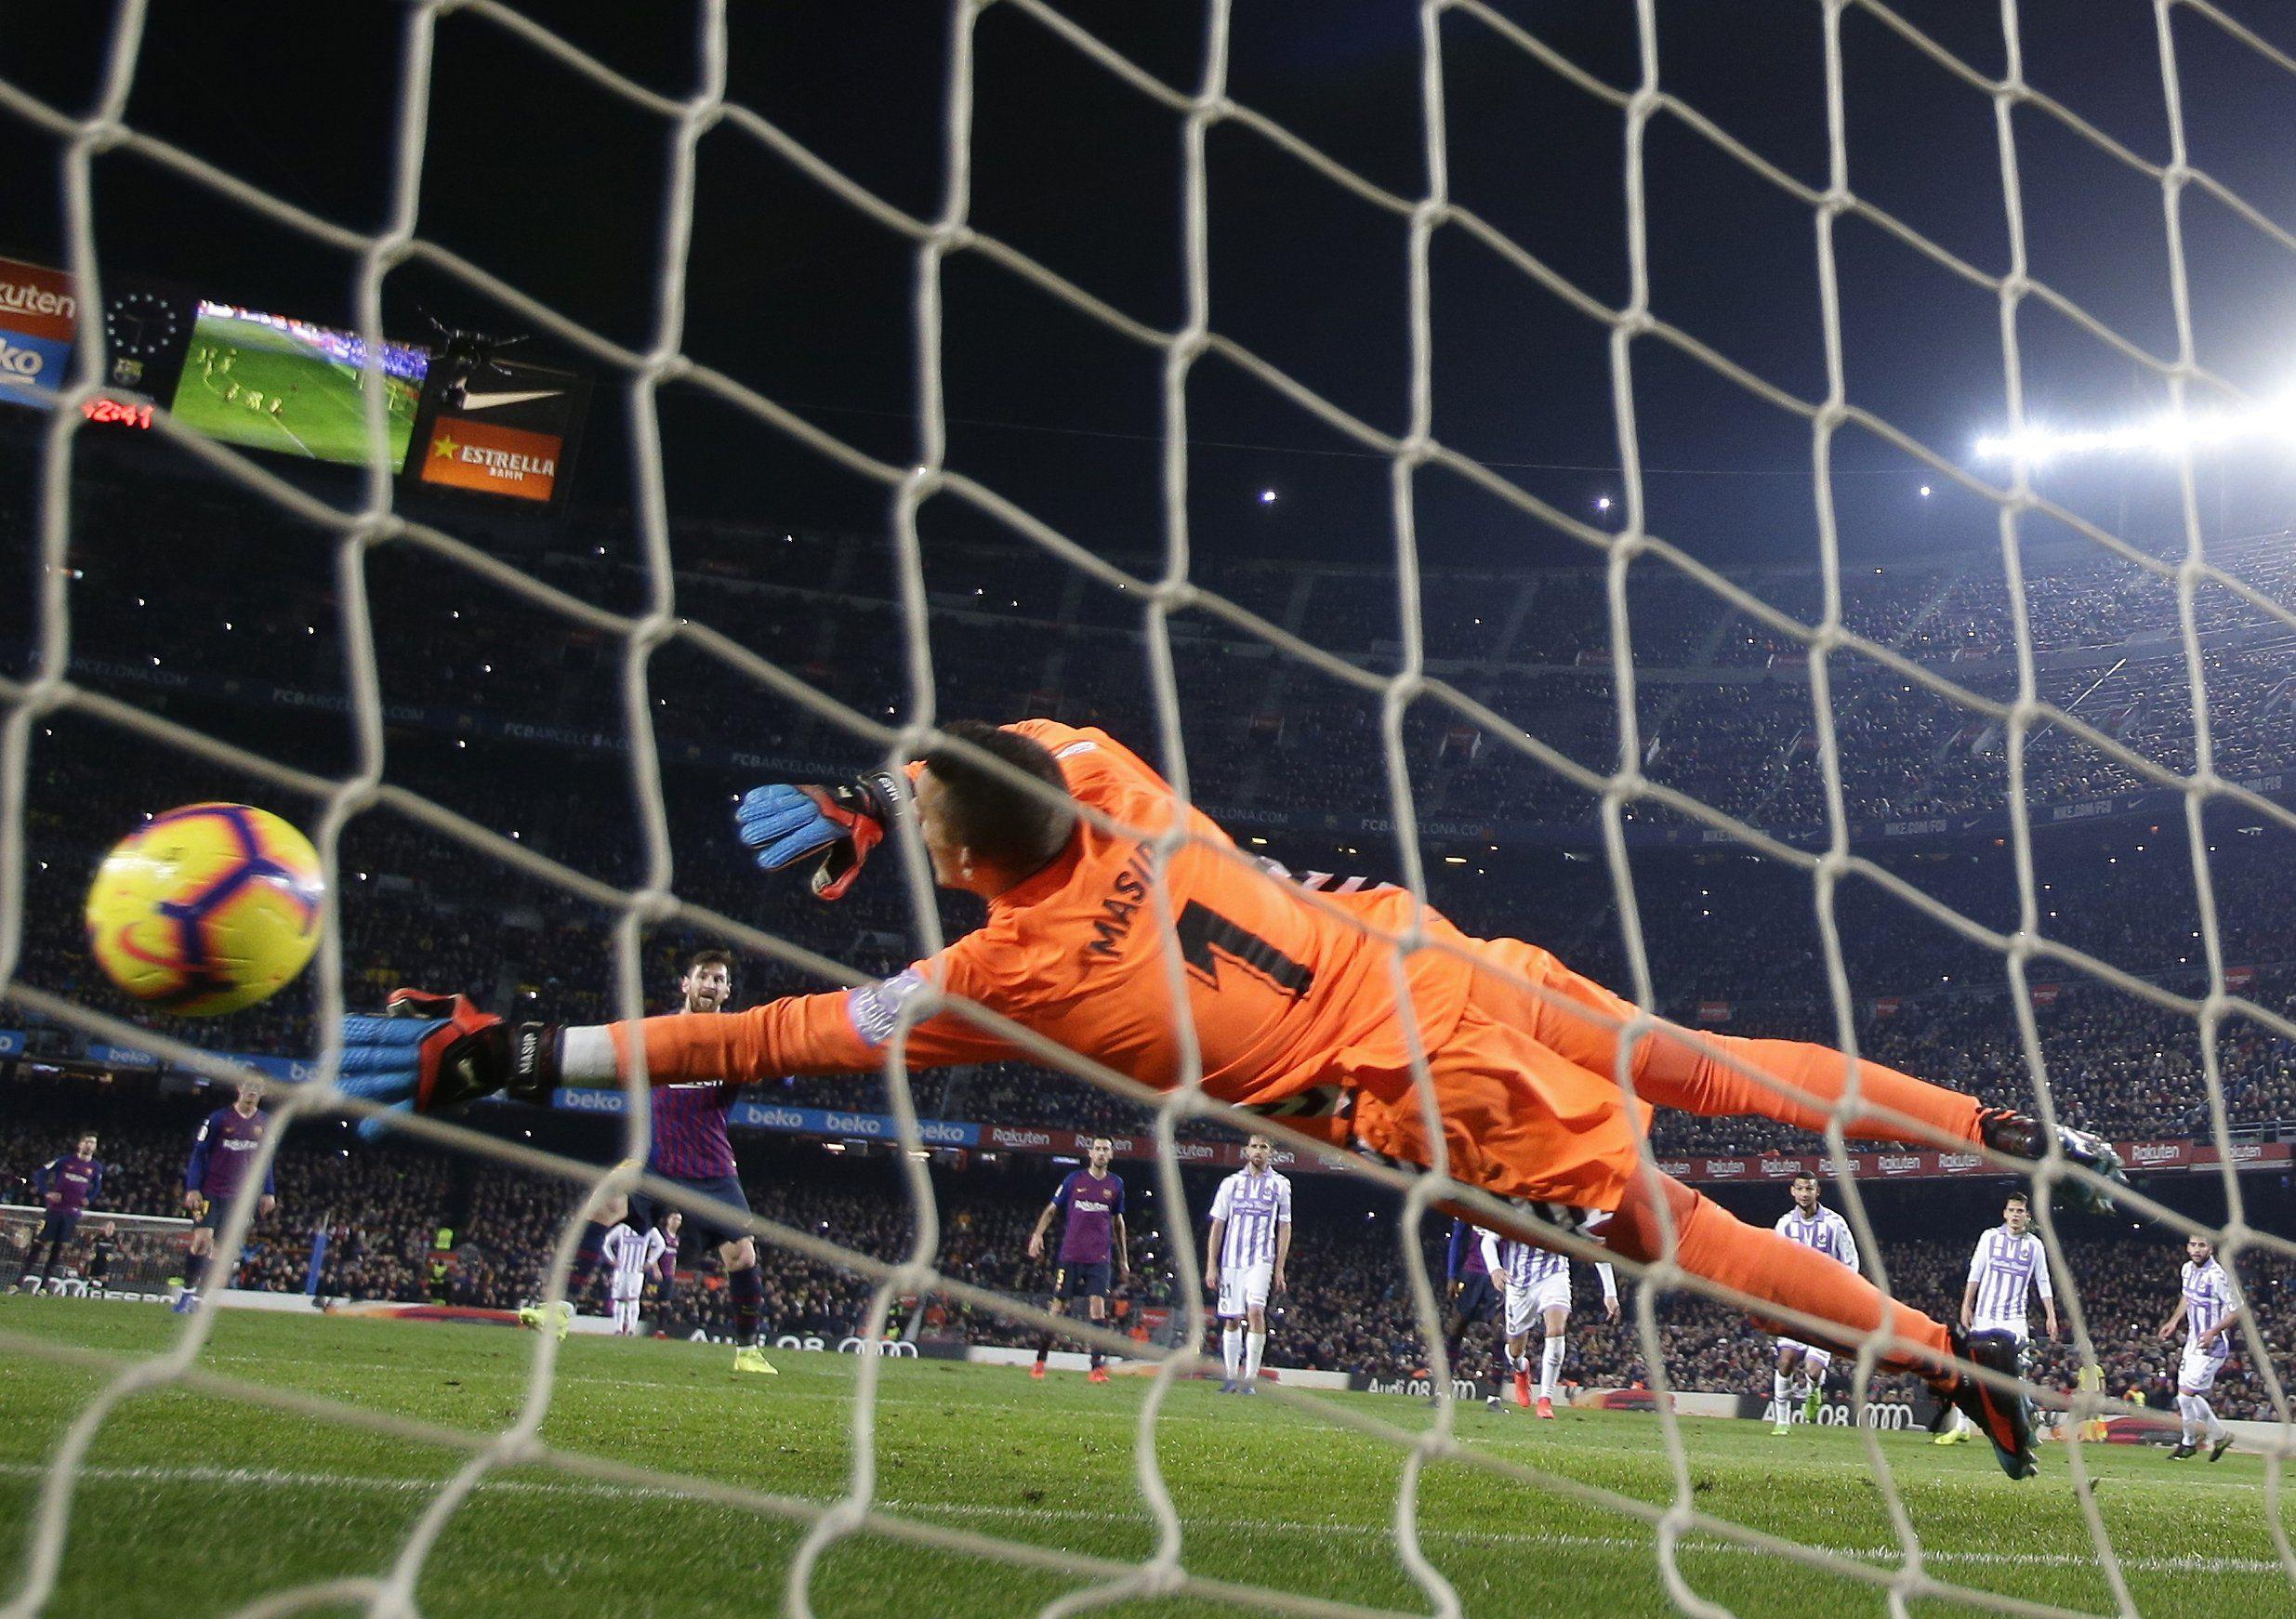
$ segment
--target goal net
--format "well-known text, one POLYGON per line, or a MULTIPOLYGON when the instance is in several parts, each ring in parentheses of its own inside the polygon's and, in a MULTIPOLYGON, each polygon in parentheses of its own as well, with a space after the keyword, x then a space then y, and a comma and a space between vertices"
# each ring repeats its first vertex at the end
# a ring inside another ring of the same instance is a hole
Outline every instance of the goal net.
MULTIPOLYGON (((1402 1215, 1392 1257, 1398 1309, 1417 1333, 1432 1413, 1277 1386, 1300 1445, 1330 1435, 1392 1447, 1392 1512, 1383 1526, 1405 1595, 1391 1602, 1319 1589, 1297 1561, 1279 1579, 1192 1527, 1173 1458, 1201 1447, 1168 1418, 1180 1380, 1218 1366, 1192 1242, 1172 1248, 1180 1323, 1168 1352, 970 1280, 946 1264, 920 1077, 888 1042, 884 1100, 910 1204, 904 1249, 891 1257, 830 1239, 795 1212, 740 1216, 635 1169, 649 1152, 649 1112, 633 1080, 615 1168, 468 1122, 382 1113, 336 1089, 342 1013, 373 1004, 378 966, 418 980, 472 919, 429 928, 403 959, 361 959, 345 942, 377 892, 346 854, 379 818, 453 849, 499 881, 477 911, 581 915, 612 943, 607 1016, 637 1018, 658 981, 655 940, 721 942, 773 982, 818 988, 874 981, 883 954, 701 901, 666 779, 661 670, 743 714, 770 703, 811 754, 897 768, 969 705, 1019 711, 1036 680, 944 687, 935 638, 971 634, 929 583, 943 517, 996 533, 1027 562, 1029 590, 1116 603, 1142 660, 1120 671, 1075 660, 1063 677, 1138 718, 1134 737, 1181 791, 1234 779, 1262 722, 1313 727, 1342 707, 1376 752, 1296 773, 1303 795, 1366 794, 1376 811, 1348 823, 1392 842, 1389 876, 1423 902, 1463 852, 1436 820, 1478 824, 1516 815, 1467 800, 1478 789, 1537 809, 1574 802, 1592 828, 1618 987, 1637 1036, 1660 1015, 1658 937, 1636 876, 1643 833, 1756 857, 1797 884, 1814 919, 1825 1039, 1861 1049, 1861 1006, 1843 915, 1930 931, 1982 960, 2008 1015, 2020 1082, 1998 1087, 2054 1126, 2066 1075, 2050 1071, 2040 991, 2072 981, 2176 1023, 2194 1043, 2197 1136, 2217 1155, 2225 1218, 2096 1182, 2052 1148, 2025 1176, 2078 1361, 2094 1347, 2069 1192, 2112 1197, 2132 1220, 2208 1237, 2236 1275, 2296 1257, 2296 1243, 2249 1222, 2221 1069, 2233 1032, 2296 1039, 2284 1009, 2248 994, 2221 937, 2213 845, 2220 811, 2295 833, 2291 811, 2225 768, 2222 740, 2263 699, 2247 683, 2222 701, 2227 654, 2210 637, 2223 621, 2296 631, 2285 593, 2223 565, 2197 428, 2169 443, 2170 525, 2134 534, 2052 492, 2027 399, 2032 328, 2043 322, 2115 355, 2180 425, 2263 407, 2253 388, 2214 367, 2195 338, 2198 210, 2228 214, 2287 271, 2296 228, 2196 153, 2190 59, 2277 82, 2296 58, 2208 0, 2157 0, 2143 35, 2153 87, 2144 139, 2118 135, 2029 77, 2019 6, 1977 56, 1879 0, 1828 0, 1805 7, 1807 64, 1822 83, 1822 157, 1791 163, 1735 132, 1682 81, 1716 78, 1664 49, 1675 11, 1655 0, 1617 8, 1625 25, 1591 60, 1555 42, 1537 9, 1457 0, 1416 11, 1416 159, 1400 182, 1255 106, 1231 79, 1238 20, 1220 0, 1187 69, 1143 59, 1051 0, 957 1, 947 15, 936 197, 928 206, 878 190, 727 85, 733 19, 721 0, 697 0, 690 72, 646 77, 539 5, 410 3, 387 54, 348 53, 330 70, 386 75, 392 115, 389 205, 373 228, 341 222, 138 122, 138 86, 169 71, 147 45, 147 9, 122 5, 83 105, 0 80, 0 113, 49 146, 59 176, 67 265, 86 310, 110 270, 97 204, 116 154, 213 200, 238 229, 350 259, 363 368, 389 350, 382 309, 388 278, 420 273, 508 313, 614 378, 631 448, 630 589, 547 562, 507 561, 452 519, 400 510, 385 388, 361 389, 371 474, 356 497, 319 493, 159 410, 150 431, 245 508, 324 536, 349 735, 323 762, 124 699, 90 672, 119 605, 91 606, 74 566, 88 517, 77 472, 99 401, 114 391, 104 323, 84 317, 69 384, 41 429, 21 625, 26 651, 0 678, 0 996, 15 1011, 218 1082, 261 1076, 208 1048, 191 1025, 152 1025, 50 970, 63 873, 42 876, 32 818, 58 731, 146 759, 152 795, 201 771, 316 807, 306 820, 328 870, 324 939, 310 976, 314 1075, 270 1083, 271 1165, 284 1138, 332 1119, 384 1117, 394 1139, 562 1189, 567 1207, 540 1282, 554 1304, 585 1226, 611 1198, 638 1190, 863 1282, 860 1338, 883 1340, 903 1300, 1149 1361, 1125 1455, 1135 1513, 1102 1546, 917 1502, 889 1486, 885 1369, 864 1354, 836 1411, 848 1437, 841 1479, 711 1474, 547 1431, 561 1349, 548 1333, 492 1427, 431 1423, 208 1355, 213 1297, 155 1352, 96 1350, 0 1321, 10 1357, 59 1359, 97 1378, 25 1500, 24 1551, 0 1614, 52 1612, 87 1488, 136 1397, 163 1388, 453 1457, 381 1566, 283 1578, 244 1595, 244 1613, 409 1612, 440 1550, 504 1480, 681 1494, 796 1530, 769 1587, 750 1584, 743 1606, 825 1605, 837 1559, 853 1545, 962 1559, 980 1590, 1009 1573, 1043 1576, 1065 1614, 1131 1598, 1300 1613, 1459 1611, 1531 1600, 1529 1589, 1476 1594, 1448 1572, 1423 1497, 1464 1477, 1560 1506, 1582 1527, 1525 1553, 1559 1586, 1581 1555, 1631 1547, 1663 1600, 1711 1614, 1717 1567, 1749 1558, 1853 1588, 1892 1612, 1946 1601, 1999 1613, 2131 1612, 2138 1527, 2102 1507, 2080 1444, 2052 1453, 2078 1504, 2077 1542, 2047 1555, 2086 1569, 2078 1602, 2000 1589, 1988 1564, 1928 1555, 1934 1520, 1900 1488, 1901 1453, 1868 1431, 1860 1454, 1888 1527, 1884 1545, 1715 1510, 1671 1401, 1669 1311, 1738 1302, 1669 1260, 1629 1265, 1630 1324, 1664 1455, 1663 1487, 1637 1491, 1567 1452, 1488 1441, 1462 1428, 1422 1228, 1440 1206, 1520 1229, 1524 1215, 1429 1166, 1325 1153, 1402 1215), (612 106, 666 151, 650 273, 633 304, 600 318, 536 296, 427 230, 425 139, 441 74, 464 49, 505 49, 546 83, 612 106), (494 816, 484 788, 406 786, 390 770, 387 677, 413 628, 375 608, 479 600, 512 635, 561 636, 614 684, 636 850, 608 876, 581 857, 583 809, 557 844, 494 816), (712 362, 688 296, 712 252, 696 237, 697 198, 713 164, 835 201, 904 263, 895 304, 915 362, 913 443, 892 447, 712 362), (1161 415, 1155 456, 1162 552, 1144 567, 1112 559, 952 454, 950 286, 973 274, 1042 300, 1080 345, 1115 345, 1154 373, 1161 415), (773 636, 744 638, 686 614, 663 401, 672 389, 881 494, 891 612, 839 653, 892 672, 891 703, 861 703, 821 666, 831 578, 773 636), (972 213, 975 121, 989 98, 1023 92, 983 69, 992 16, 1000 44, 1081 64, 1178 150, 1178 311, 1144 312, 1044 261, 972 213), (1234 386, 1371 469, 1389 559, 1366 589, 1394 631, 1379 660, 1332 652, 1280 576, 1248 600, 1207 560, 1191 412, 1207 390, 1234 386), (1223 328, 1212 148, 1238 147, 1381 221, 1401 253, 1383 314, 1404 354, 1402 398, 1378 414, 1223 328), (1583 321, 1600 353, 1583 410, 1609 415, 1616 467, 1601 506, 1457 444, 1436 414, 1444 278, 1458 257, 1583 321), (1654 244, 1668 238, 1645 190, 1655 145, 1677 141, 1798 217, 1813 238, 1814 366, 1728 353, 1672 319, 1654 289, 1654 244), (1815 568, 1773 599, 1654 518, 1659 475, 1641 426, 1654 388, 1737 399, 1791 425, 1815 568), (1582 103, 1607 129, 1618 178, 1626 275, 1616 286, 1451 190, 1460 147, 1495 138, 1486 107, 1462 130, 1450 106, 1465 64, 1582 103), (1999 345, 1981 370, 2012 453, 2004 462, 1923 436, 1862 394, 1845 362, 1843 257, 1906 252, 1987 306, 1999 345), (2183 978, 2120 966, 2112 954, 2065 941, 2035 830, 2072 775, 2132 783, 2168 803, 2155 832, 2194 899, 2183 978), (1965 252, 1861 189, 1850 53, 1887 47, 1988 121, 2002 217, 1983 253, 1965 252), (2149 188, 2165 219, 2166 326, 2138 336, 2039 269, 2026 237, 2037 145, 2052 184, 2070 170, 2149 188), (1846 583, 1842 485, 1871 451, 1924 480, 1920 499, 1981 515, 1999 535, 1997 577, 1946 580, 1895 622, 1862 621, 1846 583), (1530 672, 1474 669, 1497 606, 1425 590, 1421 551, 1430 527, 1477 502, 1477 520, 1580 546, 1596 573, 1539 587, 1578 645, 1530 672), (1876 784, 1878 736, 1994 771, 2001 821, 1992 892, 1912 881, 1851 828, 1894 818, 1876 784), (2157 593, 2174 683, 2118 703, 2111 673, 2075 679, 2038 643, 2034 535, 2095 556, 2127 594, 2157 593), (1217 749, 1190 748, 1200 624, 1283 674, 1217 749), (1787 732, 1744 723, 1741 687, 1650 681, 1656 662, 1791 665, 1800 722, 1787 732), (1541 715, 1556 665, 1607 687, 1600 735, 1555 737, 1541 715), (1981 625, 1992 656, 1976 674, 1924 636, 1981 625), (1691 770, 1687 761, 1744 746, 1748 769, 1691 770)), ((1118 1100, 1155 1144, 1154 1188, 1178 1235, 1200 1228, 1182 1148, 1213 1126, 1317 1139, 1210 1100, 1191 1074, 1161 1094, 1040 1036, 1018 1040, 1045 1075, 1118 1100)), ((903 954, 946 937, 912 836, 869 874, 905 911, 903 954)), ((1828 1187, 1878 1276, 1889 1273, 1843 1130, 1855 1092, 1834 1112, 1828 1187)), ((2261 1511, 2273 1549, 2250 1573, 2296 1582, 2277 1495, 2287 1443, 2265 1441, 2261 1511)), ((217 1229, 216 1275, 228 1277, 257 1219, 257 1174, 217 1229)), ((2025 1387, 2074 1419, 2144 1413, 2117 1394, 2025 1387)), ((2253 1313, 2235 1328, 2284 1433, 2290 1418, 2253 1313)), ((167 1222, 121 1223, 121 1256, 163 1264, 167 1222)), ((1908 1125, 1912 1146, 1968 1151, 1908 1125)))
POLYGON ((49 1222, 45 1208, 0 1204, 0 1277, 26 1290, 70 1296, 165 1299, 183 1274, 191 1224, 189 1219, 90 1209, 84 1214, 52 1257, 41 1236, 49 1222))

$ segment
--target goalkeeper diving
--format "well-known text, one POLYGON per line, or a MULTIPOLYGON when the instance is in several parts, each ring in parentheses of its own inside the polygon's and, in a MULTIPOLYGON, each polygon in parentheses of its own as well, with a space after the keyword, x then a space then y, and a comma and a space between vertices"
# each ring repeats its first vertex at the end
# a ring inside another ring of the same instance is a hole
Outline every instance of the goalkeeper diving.
MULTIPOLYGON (((1432 1163, 1412 1052, 1423 1051, 1452 1176, 1642 1263, 1659 1259, 1669 1222, 1682 1269, 1738 1294, 1832 1324, 1791 1330, 1851 1351, 1890 1320, 1880 1363, 1920 1375, 1989 1438, 2012 1478, 2035 1471, 2031 1412, 2022 1396, 1971 1375, 1971 1364, 2013 1378, 2016 1348, 1896 1304, 1848 1269, 1643 1167, 1641 1144, 1653 1103, 1708 1116, 1755 1114, 1821 1131, 1846 1090, 1848 1060, 1825 1046, 1647 1028, 1631 1049, 1634 1100, 1616 1083, 1619 1039, 1635 1007, 1530 943, 1471 938, 1398 888, 1315 893, 1250 859, 1139 757, 1102 731, 1030 719, 1003 728, 961 721, 944 731, 1009 768, 992 770, 957 747, 843 785, 759 787, 736 804, 736 831, 764 870, 812 862, 815 894, 841 898, 901 817, 912 815, 938 883, 986 902, 985 925, 891 978, 849 989, 785 997, 738 1014, 675 1014, 600 1026, 507 1023, 461 998, 398 991, 389 1014, 348 1017, 342 1086, 354 1096, 431 1112, 496 1091, 545 1104, 557 1086, 612 1086, 641 1051, 651 1085, 877 1071, 911 1002, 931 991, 972 1002, 1042 1037, 1155 1087, 1181 1083, 1183 1019, 1194 1027, 1206 1094, 1339 1146, 1404 1165, 1432 1163), (1186 1003, 1177 1007, 1152 884, 1162 881, 1186 1003), (1155 873, 1155 842, 1176 829, 1185 834, 1155 873)), ((2033 1160, 2047 1152, 2048 1133, 2032 1119, 1862 1060, 1850 1137, 1902 1140, 1908 1117, 1940 1139, 2033 1160)), ((1025 1051, 957 1011, 936 1006, 908 1020, 903 1051, 911 1069, 1023 1058, 1025 1051)), ((2066 1160, 2118 1180, 2118 1157, 2093 1136, 2059 1126, 2055 1145, 2066 1160)))

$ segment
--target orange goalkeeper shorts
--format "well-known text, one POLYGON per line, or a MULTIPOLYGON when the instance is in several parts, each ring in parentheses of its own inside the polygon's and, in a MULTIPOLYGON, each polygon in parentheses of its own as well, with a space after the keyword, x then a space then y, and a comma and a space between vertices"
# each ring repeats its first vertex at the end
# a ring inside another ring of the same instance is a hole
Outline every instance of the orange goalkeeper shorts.
MULTIPOLYGON (((1629 1100, 1611 1076, 1581 1067, 1523 1032, 1537 1024, 1537 998, 1528 989, 1478 971, 1458 1026, 1427 1058, 1453 1178, 1499 1195, 1556 1203, 1591 1211, 1615 1211, 1640 1161, 1635 1110, 1646 1128, 1650 1108, 1629 1100)), ((1419 1090, 1407 1073, 1349 1074, 1357 1088, 1352 1123, 1356 1141, 1383 1155, 1427 1166, 1432 1160, 1419 1090)), ((1499 967, 1536 983, 1546 978, 1547 954, 1514 940, 1477 941, 1499 967)))

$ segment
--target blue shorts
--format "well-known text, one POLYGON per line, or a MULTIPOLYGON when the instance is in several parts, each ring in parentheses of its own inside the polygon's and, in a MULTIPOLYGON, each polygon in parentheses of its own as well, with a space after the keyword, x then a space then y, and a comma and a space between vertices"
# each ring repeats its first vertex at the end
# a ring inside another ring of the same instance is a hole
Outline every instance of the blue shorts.
POLYGON ((37 1243, 61 1242, 68 1243, 72 1240, 82 1214, 81 1210, 56 1208, 46 1213, 37 1243))
MULTIPOLYGON (((752 1234, 746 1230, 729 1228, 690 1209, 681 1209, 637 1191, 630 1198, 632 1222, 641 1230, 658 1229, 670 1212, 681 1212, 686 1216, 680 1237, 714 1246, 739 1241, 752 1234)), ((746 1214, 750 1206, 739 1178, 735 1176, 698 1178, 662 1175, 661 1178, 709 1199, 730 1204, 746 1214)))
POLYGON ((1466 1277, 1459 1294, 1452 1302, 1452 1308, 1461 1321, 1470 1323, 1480 1323, 1490 1318, 1501 1297, 1500 1290, 1493 1284, 1490 1275, 1485 1271, 1466 1277))
POLYGON ((1056 1269, 1053 1294, 1056 1299, 1108 1297, 1114 1265, 1110 1260, 1064 1263, 1056 1269))

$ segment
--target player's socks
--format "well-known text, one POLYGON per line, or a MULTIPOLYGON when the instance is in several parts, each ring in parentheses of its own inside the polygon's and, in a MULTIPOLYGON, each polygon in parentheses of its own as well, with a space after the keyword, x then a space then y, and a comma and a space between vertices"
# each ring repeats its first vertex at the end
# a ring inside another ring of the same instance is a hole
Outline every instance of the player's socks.
POLYGON ((1255 1383, 1260 1374, 1268 1335, 1264 1330, 1248 1331, 1245 1333, 1244 1380, 1247 1388, 1255 1383))
POLYGON ((1228 1384, 1233 1387, 1238 1383, 1244 1334, 1240 1324, 1230 1323, 1223 1325, 1221 1342, 1222 1357, 1228 1384))
POLYGON ((733 1272, 727 1281, 734 1310, 736 1338, 738 1345, 752 1345, 756 1343, 763 1298, 762 1277, 758 1266, 749 1266, 733 1272))
POLYGON ((1543 1400, 1550 1400, 1558 1389, 1560 1371, 1564 1358, 1564 1339, 1559 1336, 1549 1336, 1544 1338, 1541 1355, 1538 1397, 1543 1400))
POLYGON ((183 1293, 184 1297, 196 1297, 203 1283, 208 1268, 208 1257, 201 1254, 191 1254, 186 1257, 183 1293))
MULTIPOLYGON (((1828 1046, 1796 1041, 1707 1035, 1737 1060, 1777 1082, 1774 1085, 1747 1076, 1709 1052, 1681 1061, 1654 1060, 1635 1086, 1641 1100, 1708 1116, 1758 1115, 1778 1120, 1822 1135, 1845 1088, 1847 1065, 1841 1053, 1828 1046)), ((1972 1098, 1865 1060, 1857 1060, 1860 1102, 1915 1118, 1946 1137, 1974 1143, 1980 1140, 1979 1104, 1972 1098)), ((1846 1136, 1892 1141, 1906 1139, 1903 1126, 1861 1112, 1842 1121, 1846 1136)))
POLYGON ((1790 1380, 1788 1375, 1781 1371, 1774 1371, 1773 1421, 1775 1431, 1784 1432, 1789 1426, 1790 1380))
POLYGON ((587 1224, 579 1239, 568 1278, 565 1296, 569 1301, 579 1301, 587 1296, 602 1257, 602 1245, 609 1228, 605 1222, 592 1221, 587 1224))

